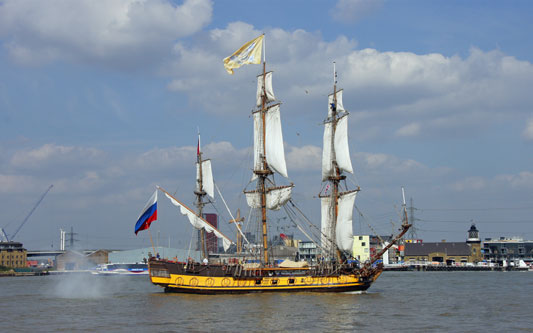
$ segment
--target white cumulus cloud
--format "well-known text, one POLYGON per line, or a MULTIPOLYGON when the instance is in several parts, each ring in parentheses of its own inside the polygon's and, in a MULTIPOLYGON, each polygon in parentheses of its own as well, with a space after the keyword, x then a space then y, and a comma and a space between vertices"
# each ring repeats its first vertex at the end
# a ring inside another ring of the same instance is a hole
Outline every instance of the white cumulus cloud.
POLYGON ((526 122, 526 126, 522 134, 523 134, 523 137, 527 140, 533 140, 533 117, 526 122))
POLYGON ((60 59, 67 59, 77 62, 101 63, 116 66, 140 66, 145 62, 154 62, 170 51, 172 43, 175 39, 193 34, 210 22, 212 13, 212 5, 210 0, 185 0, 180 6, 166 0, 109 0, 103 1, 81 0, 74 1, 64 0, 35 1, 23 0, 5 0, 0 3, 0 36, 4 36, 6 45, 15 61, 27 64, 38 64, 60 59))
POLYGON ((406 125, 397 130, 396 133, 397 136, 406 136, 404 137, 411 136, 415 136, 419 134, 420 130, 420 124, 416 123, 412 123, 407 125, 406 125))
POLYGON ((56 165, 70 166, 74 164, 80 165, 87 164, 91 164, 92 165, 99 162, 104 155, 103 151, 93 148, 89 148, 72 146, 68 146, 52 144, 45 144, 40 147, 32 149, 18 151, 14 153, 10 161, 10 163, 13 167, 27 169, 39 169, 47 166, 56 165))

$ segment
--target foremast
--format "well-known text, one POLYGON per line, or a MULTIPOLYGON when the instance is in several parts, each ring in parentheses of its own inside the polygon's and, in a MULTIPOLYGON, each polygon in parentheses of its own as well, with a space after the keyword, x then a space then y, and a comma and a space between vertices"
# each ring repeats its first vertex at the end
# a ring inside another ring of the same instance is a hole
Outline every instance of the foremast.
POLYGON ((393 238, 390 243, 383 247, 384 248, 371 258, 371 260, 366 263, 361 269, 361 276, 367 276, 371 274, 373 265, 382 257, 385 252, 389 250, 392 246, 400 241, 407 232, 412 225, 409 223, 406 206, 405 195, 404 189, 402 186, 402 197, 403 201, 402 208, 402 224, 400 230, 399 228, 400 233, 393 238))
POLYGON ((323 256, 327 264, 335 260, 343 262, 345 258, 344 253, 350 253, 353 244, 352 213, 356 194, 360 189, 341 191, 341 181, 347 179, 343 172, 353 173, 349 151, 347 135, 347 119, 348 113, 344 109, 342 101, 342 90, 337 90, 337 75, 334 62, 334 72, 333 93, 328 96, 328 116, 324 122, 325 127, 322 166, 322 181, 327 183, 325 189, 320 195, 322 212, 322 242, 323 256))
MULTIPOLYGON (((202 155, 200 141, 200 133, 198 133, 197 159, 196 164, 197 169, 196 186, 194 193, 196 197, 195 205, 197 208, 196 214, 201 217, 203 216, 203 208, 209 201, 204 201, 205 196, 207 195, 212 198, 214 197, 213 180, 210 159, 203 160, 202 155)), ((199 230, 198 244, 201 250, 203 258, 208 258, 208 250, 206 236, 206 232, 203 228, 199 230)))

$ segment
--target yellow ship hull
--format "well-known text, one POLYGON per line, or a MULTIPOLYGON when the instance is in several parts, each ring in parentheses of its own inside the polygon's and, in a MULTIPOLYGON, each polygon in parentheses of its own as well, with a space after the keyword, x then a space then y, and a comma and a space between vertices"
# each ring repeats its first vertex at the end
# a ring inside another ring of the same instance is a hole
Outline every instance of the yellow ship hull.
POLYGON ((151 262, 150 273, 151 282, 164 288, 166 292, 172 292, 202 294, 220 294, 239 293, 312 291, 313 292, 342 292, 367 290, 374 281, 378 278, 382 271, 381 269, 375 270, 368 276, 362 276, 358 274, 340 274, 329 276, 314 276, 308 272, 300 270, 291 271, 290 269, 273 271, 260 271, 259 276, 247 277, 219 276, 217 270, 212 268, 209 273, 204 265, 204 274, 194 271, 186 274, 182 273, 172 274, 172 266, 180 264, 164 263, 165 264, 151 262))

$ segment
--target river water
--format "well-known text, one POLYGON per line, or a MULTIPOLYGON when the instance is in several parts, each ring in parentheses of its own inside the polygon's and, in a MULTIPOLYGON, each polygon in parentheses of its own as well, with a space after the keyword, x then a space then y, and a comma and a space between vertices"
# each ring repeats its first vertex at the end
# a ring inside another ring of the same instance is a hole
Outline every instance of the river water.
POLYGON ((0 277, 0 332, 33 331, 156 332, 177 332, 188 331, 203 332, 220 331, 224 332, 247 331, 329 331, 471 332, 533 331, 533 272, 385 272, 366 293, 287 293, 232 295, 201 295, 165 294, 161 288, 150 284, 148 276, 126 277, 115 276, 69 275, 34 277, 0 277))

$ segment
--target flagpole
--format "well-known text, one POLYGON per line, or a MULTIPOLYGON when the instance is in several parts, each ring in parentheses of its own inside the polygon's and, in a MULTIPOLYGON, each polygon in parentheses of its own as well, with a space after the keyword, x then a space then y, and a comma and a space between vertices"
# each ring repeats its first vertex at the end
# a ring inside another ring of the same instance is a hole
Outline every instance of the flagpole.
POLYGON ((156 253, 152 237, 150 229, 148 227, 147 231, 148 230, 150 237, 151 244, 154 252, 154 254, 152 255, 156 256, 156 253))
MULTIPOLYGON (((266 41, 264 37, 263 40, 263 62, 266 63, 266 41)), ((265 33, 262 34, 265 35, 265 33)))

